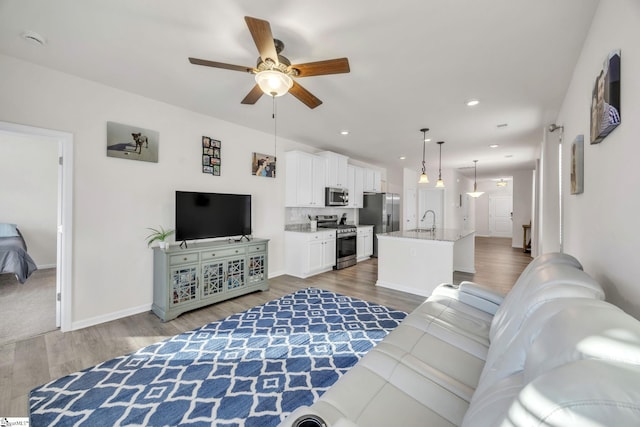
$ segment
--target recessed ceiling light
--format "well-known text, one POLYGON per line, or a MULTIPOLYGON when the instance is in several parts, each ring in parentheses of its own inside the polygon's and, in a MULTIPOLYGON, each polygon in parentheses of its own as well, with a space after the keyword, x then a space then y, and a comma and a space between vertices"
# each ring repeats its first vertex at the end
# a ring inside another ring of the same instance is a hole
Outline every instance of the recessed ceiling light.
POLYGON ((399 159, 401 160, 405 160, 406 158, 406 156, 400 156, 399 159))
POLYGON ((431 138, 426 138, 425 137, 424 142, 430 142, 431 140, 431 138))
POLYGON ((479 104, 479 100, 475 99, 470 99, 472 100, 467 101, 466 105, 469 106, 475 106, 479 104))
POLYGON ((348 135, 349 133, 349 131, 347 130, 343 130, 339 133, 341 133, 341 135, 348 135))
POLYGON ((47 43, 46 42, 45 38, 39 34, 32 31, 27 31, 23 33, 22 32, 21 36, 23 39, 29 42, 34 45, 39 46, 43 46, 47 43))
POLYGON ((488 146, 491 148, 497 148, 500 146, 497 144, 492 144, 488 146))

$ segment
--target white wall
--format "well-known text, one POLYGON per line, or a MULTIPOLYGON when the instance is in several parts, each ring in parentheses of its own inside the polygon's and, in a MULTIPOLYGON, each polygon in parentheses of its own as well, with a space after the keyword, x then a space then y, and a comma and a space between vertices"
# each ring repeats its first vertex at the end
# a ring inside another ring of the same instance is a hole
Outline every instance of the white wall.
POLYGON ((40 268, 56 267, 57 215, 58 144, 45 138, 24 136, 16 134, 0 132, 0 222, 16 223, 26 242, 29 254, 40 268))
POLYGON ((636 0, 608 0, 601 1, 577 64, 557 121, 565 126, 565 142, 563 149, 565 229, 565 251, 575 256, 583 263, 585 270, 604 285, 608 300, 618 305, 636 317, 640 317, 640 287, 637 270, 640 241, 640 231, 637 226, 640 209, 640 168, 638 164, 640 156, 640 44, 640 3, 636 0), (608 53, 615 49, 621 49, 621 124, 598 145, 589 145, 590 103, 595 79, 608 53), (569 176, 570 142, 579 134, 585 134, 584 161, 584 194, 569 195, 569 176))
MULTIPOLYGON (((284 187, 282 173, 275 179, 250 176, 251 152, 269 153, 273 146, 273 136, 108 87, 8 57, 0 55, 0 91, 3 100, 0 104, 0 120, 74 133, 74 223, 71 321, 73 329, 149 309, 152 298, 152 252, 147 248, 144 238, 148 233, 146 227, 159 226, 174 227, 174 190, 246 193, 253 195, 253 235, 271 239, 269 267, 272 276, 283 272, 284 187), (159 163, 150 163, 106 157, 106 121, 114 121, 159 131, 159 163), (216 177, 201 173, 201 138, 202 134, 222 140, 222 176, 216 177)), ((278 157, 282 159, 284 150, 300 147, 294 141, 278 140, 278 157)))

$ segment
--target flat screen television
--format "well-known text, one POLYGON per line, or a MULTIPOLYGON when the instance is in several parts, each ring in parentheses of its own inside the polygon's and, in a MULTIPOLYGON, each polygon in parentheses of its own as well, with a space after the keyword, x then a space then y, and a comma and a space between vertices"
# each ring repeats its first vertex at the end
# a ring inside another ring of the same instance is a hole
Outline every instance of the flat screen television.
POLYGON ((220 237, 247 236, 252 233, 251 222, 251 195, 176 191, 176 241, 181 241, 220 237))

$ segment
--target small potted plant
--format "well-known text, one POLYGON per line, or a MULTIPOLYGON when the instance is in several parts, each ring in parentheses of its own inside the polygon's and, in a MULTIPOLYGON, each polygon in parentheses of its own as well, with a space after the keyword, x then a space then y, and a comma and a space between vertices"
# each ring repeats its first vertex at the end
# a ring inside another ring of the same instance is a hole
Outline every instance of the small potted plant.
POLYGON ((175 230, 169 229, 171 230, 166 230, 160 225, 159 229, 151 228, 146 228, 152 231, 152 233, 146 237, 148 246, 149 248, 153 242, 158 241, 160 249, 165 249, 167 246, 166 238, 173 234, 175 230))

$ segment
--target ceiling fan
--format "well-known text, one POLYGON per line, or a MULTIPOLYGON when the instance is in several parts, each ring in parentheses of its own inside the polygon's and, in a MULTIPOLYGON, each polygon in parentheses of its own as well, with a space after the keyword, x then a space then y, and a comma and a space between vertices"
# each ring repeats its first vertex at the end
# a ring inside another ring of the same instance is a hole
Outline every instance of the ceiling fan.
POLYGON ((189 57, 189 60, 192 64, 245 72, 255 74, 256 85, 240 103, 245 104, 255 104, 262 95, 281 96, 289 92, 306 105, 312 109, 322 104, 322 101, 295 81, 294 78, 333 74, 346 73, 350 72, 348 58, 342 58, 292 65, 288 59, 280 54, 284 47, 284 43, 279 40, 273 38, 269 22, 261 19, 245 16, 245 20, 260 55, 255 68, 229 64, 189 57))

